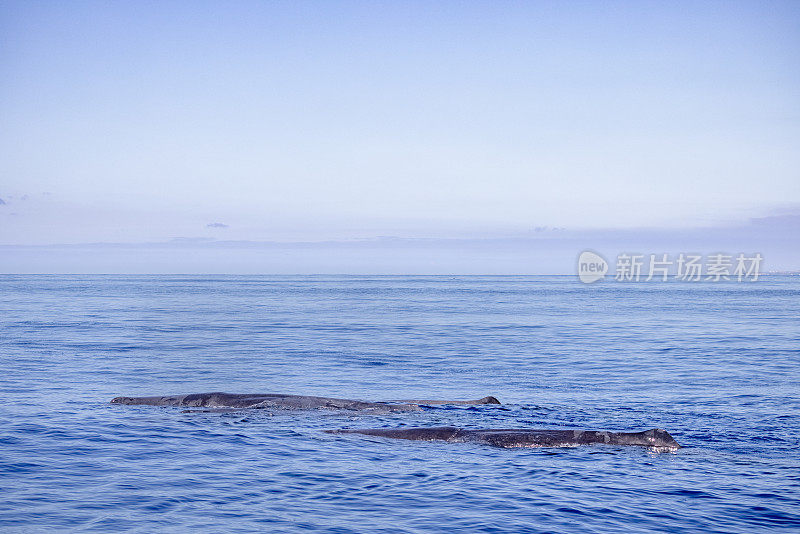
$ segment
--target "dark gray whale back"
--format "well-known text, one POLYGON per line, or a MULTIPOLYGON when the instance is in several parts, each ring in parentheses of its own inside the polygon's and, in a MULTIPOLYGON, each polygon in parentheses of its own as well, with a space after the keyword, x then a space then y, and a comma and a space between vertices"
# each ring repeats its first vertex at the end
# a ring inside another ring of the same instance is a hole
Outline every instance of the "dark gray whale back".
POLYGON ((486 429, 476 430, 453 427, 430 427, 424 428, 371 429, 329 430, 325 432, 336 434, 351 433, 398 439, 431 441, 468 442, 482 443, 498 447, 562 447, 595 444, 601 444, 650 447, 658 449, 676 449, 681 447, 669 433, 661 429, 654 429, 633 433, 597 431, 567 430, 505 429, 486 429))
POLYGON ((408 400, 396 401, 398 402, 419 405, 443 405, 447 404, 456 405, 469 405, 492 404, 498 405, 502 403, 494 396, 487 396, 480 399, 473 400, 459 401, 437 400, 408 400))
POLYGON ((400 401, 396 403, 384 402, 375 402, 311 396, 276 394, 234 394, 219 392, 180 395, 140 397, 115 397, 110 403, 132 405, 170 406, 193 408, 228 409, 265 408, 297 409, 301 410, 320 409, 394 411, 420 410, 420 404, 500 404, 496 398, 491 396, 469 401, 400 401))

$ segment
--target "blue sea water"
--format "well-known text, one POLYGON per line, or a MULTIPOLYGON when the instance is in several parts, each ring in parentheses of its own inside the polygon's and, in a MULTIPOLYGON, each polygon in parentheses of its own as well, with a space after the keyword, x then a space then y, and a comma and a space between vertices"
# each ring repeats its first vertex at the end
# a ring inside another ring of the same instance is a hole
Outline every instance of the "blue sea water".
POLYGON ((4 276, 0 278, 0 524, 2 531, 265 532, 749 532, 800 531, 800 277, 766 277, 754 283, 600 283, 586 286, 572 277, 4 276), (635 431, 665 427, 685 448, 672 453, 604 446, 554 449, 499 449, 481 445, 405 441, 321 432, 326 428, 425 426, 575 428, 635 431), (430 407, 418 413, 379 414, 267 411, 183 414, 179 408, 109 405, 111 397, 219 391, 276 392, 381 400, 412 398, 466 399, 495 394, 504 406, 430 407))

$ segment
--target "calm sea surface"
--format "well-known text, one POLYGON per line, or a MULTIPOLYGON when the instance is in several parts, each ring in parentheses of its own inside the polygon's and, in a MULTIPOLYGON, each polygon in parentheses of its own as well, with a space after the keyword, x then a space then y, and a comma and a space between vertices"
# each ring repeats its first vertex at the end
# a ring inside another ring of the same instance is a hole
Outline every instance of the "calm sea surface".
POLYGON ((27 532, 83 530, 157 532, 440 532, 739 532, 800 530, 800 277, 768 277, 754 283, 599 283, 585 287, 573 277, 322 277, 148 276, 3 276, 0 286, 0 530, 27 532), (329 435, 323 428, 421 426, 576 428, 633 431, 664 427, 685 447, 673 453, 601 446, 557 449, 498 449, 480 445, 401 441, 354 435, 329 435), (469 399, 495 394, 504 406, 429 408, 419 413, 383 415, 327 412, 180 413, 180 409, 108 404, 111 397, 205 391, 293 393, 373 400, 412 398, 469 399))

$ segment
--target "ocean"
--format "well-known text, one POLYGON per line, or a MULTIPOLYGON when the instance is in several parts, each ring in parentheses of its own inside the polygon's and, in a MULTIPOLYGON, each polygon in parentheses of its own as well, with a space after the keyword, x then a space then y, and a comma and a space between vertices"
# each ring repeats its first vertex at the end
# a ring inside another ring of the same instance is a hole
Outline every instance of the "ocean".
POLYGON ((1 275, 0 292, 0 530, 4 531, 405 533, 456 532, 758 532, 800 531, 800 277, 766 276, 756 282, 601 282, 585 286, 572 276, 31 276, 1 275), (480 428, 514 427, 638 431, 656 427, 668 430, 684 447, 669 454, 636 447, 496 448, 478 444, 404 441, 350 434, 325 434, 324 429, 441 425, 480 428), (185 414, 178 408, 111 405, 111 397, 189 393, 206 391, 287 393, 372 400, 500 398, 502 406, 438 406, 411 413, 370 414, 352 412, 260 410, 185 414))

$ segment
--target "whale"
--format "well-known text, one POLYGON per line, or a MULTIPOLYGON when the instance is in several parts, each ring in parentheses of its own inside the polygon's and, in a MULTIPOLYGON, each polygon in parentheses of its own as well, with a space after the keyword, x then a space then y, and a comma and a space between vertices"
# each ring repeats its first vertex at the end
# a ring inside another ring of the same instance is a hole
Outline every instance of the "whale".
POLYGON ((547 447, 569 447, 599 444, 618 446, 641 446, 659 450, 675 450, 681 447, 673 437, 665 430, 656 428, 640 432, 616 432, 585 430, 559 430, 518 428, 514 429, 469 429, 447 426, 441 427, 356 429, 337 429, 324 431, 331 434, 357 434, 395 439, 425 441, 441 441, 451 443, 475 443, 504 448, 526 447, 530 448, 547 447))
POLYGON ((422 410, 421 405, 439 405, 443 404, 466 405, 501 404, 495 397, 489 396, 474 400, 448 401, 394 401, 374 402, 358 400, 285 394, 236 394, 220 392, 175 395, 136 397, 115 397, 110 402, 114 404, 161 406, 216 409, 283 409, 306 410, 321 409, 386 412, 397 411, 411 411, 422 410))

